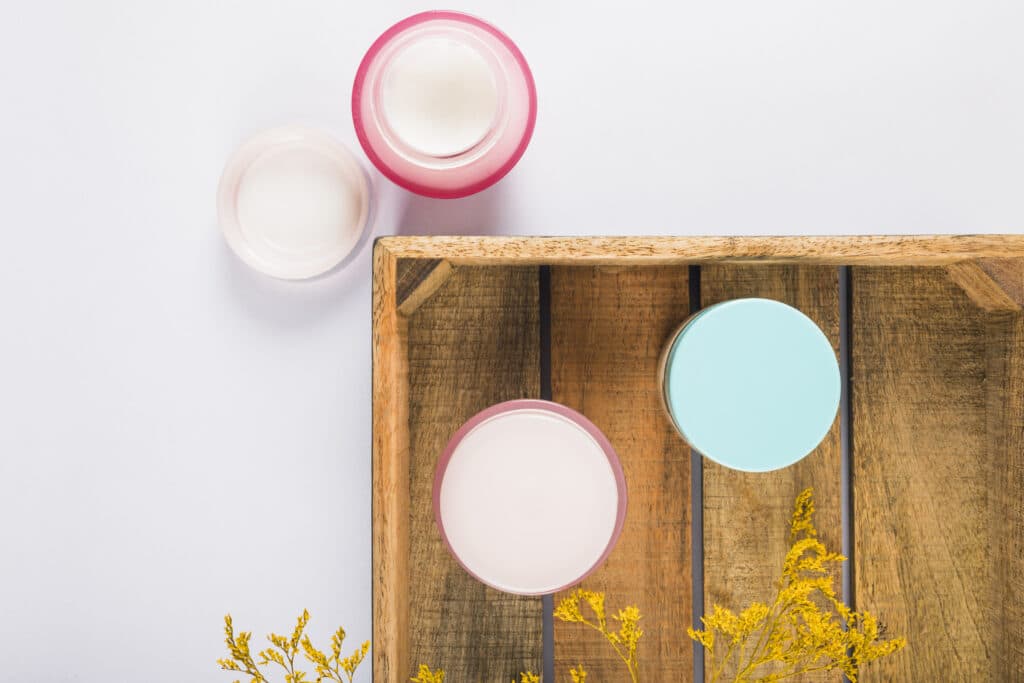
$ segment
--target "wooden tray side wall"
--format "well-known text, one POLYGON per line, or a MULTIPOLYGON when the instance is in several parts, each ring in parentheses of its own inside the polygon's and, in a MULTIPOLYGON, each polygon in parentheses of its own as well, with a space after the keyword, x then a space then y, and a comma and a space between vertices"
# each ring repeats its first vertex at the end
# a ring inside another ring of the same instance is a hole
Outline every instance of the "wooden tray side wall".
POLYGON ((375 252, 383 259, 439 260, 451 265, 492 265, 645 266, 719 263, 829 265, 913 265, 944 266, 977 259, 1024 259, 1024 235, 920 235, 916 236, 690 237, 477 237, 442 236, 420 237, 384 237, 375 242, 375 252))
POLYGON ((408 650, 409 603, 407 585, 409 566, 409 481, 407 320, 399 314, 396 295, 398 279, 398 259, 379 245, 374 251, 372 351, 373 367, 372 396, 372 560, 373 582, 373 680, 379 683, 404 681, 410 672, 408 650))

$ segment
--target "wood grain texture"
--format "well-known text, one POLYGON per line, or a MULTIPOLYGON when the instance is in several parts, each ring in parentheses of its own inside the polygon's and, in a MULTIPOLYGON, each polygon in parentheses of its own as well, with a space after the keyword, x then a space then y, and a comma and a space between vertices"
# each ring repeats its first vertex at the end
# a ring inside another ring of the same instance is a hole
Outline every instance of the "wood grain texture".
MULTIPOLYGON (((991 490, 991 536, 997 547, 995 593, 986 611, 986 619, 992 626, 992 651, 997 653, 993 668, 1000 681, 1024 681, 1024 315, 992 315, 987 322, 986 333, 988 347, 986 371, 987 389, 987 437, 989 452, 985 454, 993 463, 994 477, 991 490)), ((1019 274, 1024 272, 1024 264, 1016 262, 1011 269, 1019 274)))
POLYGON ((377 243, 402 258, 448 259, 453 265, 663 265, 720 262, 792 263, 842 265, 946 265, 967 259, 1024 257, 1024 235, 935 235, 931 236, 751 237, 576 237, 556 238, 534 237, 426 237, 406 236, 381 238, 377 243))
MULTIPOLYGON (((635 603, 642 610, 645 635, 640 651, 643 681, 684 681, 692 679, 692 647, 684 632, 691 619, 690 525, 690 451, 673 430, 661 404, 656 376, 660 352, 673 329, 689 315, 687 268, 681 267, 604 269, 585 267, 556 267, 551 269, 552 367, 553 399, 583 412, 606 434, 621 459, 630 496, 624 531, 612 555, 600 569, 584 581, 584 587, 605 592, 611 611, 635 603)), ((628 681, 623 665, 599 635, 584 626, 555 622, 555 662, 558 681, 567 676, 567 668, 584 661, 593 681, 628 681)))
POLYGON ((407 585, 409 566, 409 475, 407 326, 395 308, 396 258, 378 245, 374 250, 373 306, 372 468, 373 586, 373 661, 374 680, 388 682, 405 680, 408 669, 408 643, 409 607, 407 585))
POLYGON ((1005 606, 1007 572, 1020 570, 1007 565, 1008 529, 1019 521, 998 520, 998 510, 1007 505, 1007 448, 1019 448, 1019 428, 1007 435, 1006 428, 1020 422, 1019 413, 1010 422, 1008 412, 1019 412, 1019 398, 1008 399, 1002 392, 1019 381, 1019 359, 1005 366, 1004 352, 1015 337, 1007 331, 990 340, 992 316, 976 306, 944 269, 854 268, 853 273, 853 414, 854 438, 855 574, 857 607, 876 614, 892 634, 906 635, 908 651, 877 663, 865 672, 862 681, 1003 681, 1010 666, 1006 624, 1000 622, 1020 607, 1005 606))
MULTIPOLYGON (((1021 310, 1020 291, 1015 291, 1011 293, 998 275, 993 275, 990 268, 983 267, 981 260, 970 260, 952 264, 946 267, 950 279, 960 287, 976 306, 990 312, 1016 312, 1021 310)), ((1011 288, 1017 290, 1016 283, 1009 283, 1011 288)))
MULTIPOLYGON (((539 395, 538 269, 534 268, 457 268, 442 287, 409 318, 408 329, 410 481, 409 501, 410 555, 408 580, 410 610, 407 634, 411 668, 423 662, 445 669, 450 681, 507 683, 522 670, 540 670, 542 659, 542 600, 508 595, 483 586, 461 569, 447 552, 435 524, 432 507, 432 488, 436 461, 452 434, 471 416, 496 402, 539 395)), ((529 561, 529 549, 509 548, 509 562, 529 561)), ((406 678, 387 678, 388 683, 406 678)))
MULTIPOLYGON (((908 650, 866 670, 863 681, 1024 681, 1024 315, 1024 236, 755 238, 385 238, 375 243, 373 297, 373 547, 374 681, 403 683, 420 660, 448 668, 451 682, 508 681, 519 669, 540 669, 540 602, 492 593, 464 575, 442 548, 431 518, 429 488, 434 459, 453 430, 475 411, 501 399, 538 395, 536 263, 553 263, 554 398, 583 411, 608 433, 623 459, 631 498, 625 535, 608 563, 585 584, 608 592, 611 607, 637 601, 645 612, 644 680, 691 680, 691 649, 681 627, 690 621, 689 452, 660 412, 655 369, 660 348, 687 313, 686 263, 704 263, 704 301, 747 295, 780 297, 808 312, 828 309, 835 285, 822 276, 836 263, 854 264, 854 487, 857 606, 870 610, 910 642, 908 650), (406 259, 439 259, 452 269, 402 265, 406 259), (970 260, 969 278, 949 266, 970 260)), ((727 601, 777 573, 776 563, 758 563, 758 553, 773 554, 777 541, 764 536, 785 531, 792 496, 808 480, 818 492, 819 524, 830 546, 838 546, 837 494, 826 494, 824 481, 833 479, 827 459, 813 456, 777 481, 733 482, 731 472, 706 471, 707 603, 727 601)), ((558 676, 578 661, 592 662, 594 681, 622 680, 604 645, 573 625, 556 625, 558 676)))
MULTIPOLYGON (((704 459, 704 545, 705 609, 709 611, 716 603, 738 611, 753 601, 771 602, 789 544, 789 526, 795 497, 805 488, 814 487, 816 508, 815 523, 826 546, 833 551, 841 550, 841 463, 839 419, 817 449, 795 465, 775 472, 749 473, 733 470, 704 459)), ((734 298, 757 297, 774 299, 796 307, 814 320, 830 339, 838 355, 839 341, 838 268, 829 266, 753 266, 712 264, 701 269, 702 306, 707 306, 734 298)), ((810 674, 794 680, 832 680, 836 677, 810 674)))
POLYGON ((1021 266, 1022 260, 1018 258, 978 258, 977 265, 1006 293, 1009 298, 1019 305, 1024 305, 1024 270, 1021 266))
POLYGON ((419 306, 443 284, 452 272, 452 265, 444 259, 419 259, 401 258, 397 260, 396 273, 396 286, 395 297, 397 307, 400 313, 407 316, 412 314, 419 306))

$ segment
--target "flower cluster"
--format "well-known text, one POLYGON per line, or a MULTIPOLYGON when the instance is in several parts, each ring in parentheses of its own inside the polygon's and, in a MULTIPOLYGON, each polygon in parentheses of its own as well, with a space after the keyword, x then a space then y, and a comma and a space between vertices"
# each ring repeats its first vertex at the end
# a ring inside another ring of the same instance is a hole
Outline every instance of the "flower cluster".
MULTIPOLYGON (((797 496, 790 528, 790 548, 784 559, 776 592, 771 602, 754 602, 738 613, 716 604, 702 620, 704 629, 686 629, 690 637, 701 644, 709 655, 709 683, 769 683, 816 671, 842 672, 852 683, 856 683, 862 666, 904 648, 905 638, 884 639, 877 619, 867 612, 854 612, 836 595, 836 570, 846 558, 825 548, 813 523, 814 503, 811 488, 797 496)), ((315 648, 304 632, 310 615, 304 610, 290 636, 267 635, 271 646, 259 652, 257 662, 250 649, 251 632, 235 634, 230 614, 225 617, 225 640, 230 657, 217 661, 223 669, 244 674, 251 683, 270 683, 259 667, 273 664, 285 670, 285 683, 312 683, 305 672, 295 668, 299 653, 315 667, 315 682, 350 683, 369 649, 369 640, 345 658, 341 653, 346 633, 340 627, 332 637, 330 655, 315 648)), ((608 617, 603 593, 578 588, 560 602, 553 615, 564 623, 579 623, 600 633, 626 667, 631 683, 639 683, 638 645, 644 633, 639 626, 641 615, 637 606, 627 606, 608 617)), ((445 683, 445 671, 422 664, 411 683, 445 683)), ((572 683, 586 683, 587 673, 582 664, 568 670, 572 683)), ((540 683, 540 678, 531 672, 521 673, 518 683, 540 683)))
POLYGON ((791 546, 783 562, 782 576, 771 604, 755 602, 737 614, 719 605, 714 605, 712 613, 703 618, 704 630, 687 629, 691 638, 701 643, 710 655, 710 682, 731 680, 735 683, 768 683, 815 671, 840 671, 854 683, 863 665, 902 649, 906 643, 904 638, 881 639, 878 621, 868 612, 853 612, 836 594, 834 570, 846 558, 829 550, 819 541, 813 522, 814 505, 811 488, 797 496, 791 524, 791 546))
MULTIPOLYGON (((223 670, 243 673, 250 679, 249 683, 270 683, 260 667, 273 664, 285 671, 285 683, 307 683, 327 681, 336 681, 340 683, 352 683, 356 671, 368 652, 371 643, 367 640, 347 657, 342 657, 342 648, 346 634, 343 628, 338 628, 331 638, 331 652, 328 654, 316 648, 304 632, 310 617, 308 611, 304 610, 290 636, 285 636, 272 633, 266 637, 272 646, 258 653, 259 660, 254 660, 249 645, 252 632, 241 632, 235 636, 231 615, 225 615, 225 641, 230 657, 217 660, 223 670), (296 668, 296 660, 301 651, 302 656, 315 666, 315 679, 308 678, 305 671, 296 668)), ((443 678, 431 683, 442 683, 443 678)))
MULTIPOLYGON (((604 604, 605 594, 582 589, 578 589, 560 603, 554 612, 554 616, 564 622, 583 624, 601 633, 625 665, 633 683, 639 683, 639 667, 637 655, 638 645, 643 633, 639 626, 641 615, 637 606, 629 606, 618 611, 612 618, 618 625, 618 630, 609 630, 604 604), (585 603, 592 614, 590 620, 585 616, 581 608, 585 603)), ((569 670, 574 683, 585 681, 586 673, 581 665, 578 669, 569 670)))

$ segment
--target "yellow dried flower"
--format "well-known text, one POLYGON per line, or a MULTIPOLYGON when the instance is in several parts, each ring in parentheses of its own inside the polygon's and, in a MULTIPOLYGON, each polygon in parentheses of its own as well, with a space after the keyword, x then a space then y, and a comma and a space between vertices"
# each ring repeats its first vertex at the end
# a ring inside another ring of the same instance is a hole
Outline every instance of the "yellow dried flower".
POLYGON ((687 629, 688 635, 702 644, 710 656, 710 683, 725 680, 748 683, 768 683, 815 671, 841 671, 852 683, 856 683, 860 668, 865 664, 902 649, 907 642, 902 638, 880 640, 877 620, 868 612, 853 612, 836 594, 834 569, 846 558, 829 550, 818 540, 813 521, 814 506, 812 489, 807 489, 796 498, 791 525, 791 546, 783 562, 782 577, 772 604, 754 603, 738 614, 715 604, 711 614, 703 617, 704 630, 687 629))
POLYGON ((554 610, 554 617, 568 623, 581 623, 585 620, 580 609, 578 596, 581 591, 577 591, 569 598, 562 600, 554 610))
POLYGON ((243 672, 252 678, 250 683, 270 683, 258 667, 272 664, 280 667, 285 671, 284 683, 311 683, 307 673, 296 668, 295 660, 301 649, 303 656, 316 667, 316 683, 326 680, 342 683, 352 683, 355 672, 369 650, 370 642, 366 641, 348 657, 341 658, 341 648, 346 632, 340 627, 332 637, 332 652, 330 656, 315 647, 304 632, 310 618, 308 611, 304 610, 298 618, 290 637, 272 633, 266 637, 272 646, 259 652, 260 662, 252 660, 249 648, 250 632, 242 632, 235 638, 230 614, 225 616, 225 640, 231 659, 218 659, 218 664, 225 670, 243 672))
POLYGON ((348 674, 350 682, 359 664, 363 661, 368 652, 370 645, 370 641, 365 641, 360 648, 353 652, 350 656, 340 660, 340 667, 348 674))
POLYGON ((251 632, 241 632, 236 636, 234 632, 232 619, 230 613, 224 617, 225 625, 225 642, 231 659, 218 659, 217 663, 225 670, 244 673, 251 677, 250 683, 267 683, 265 678, 259 670, 257 664, 252 658, 249 646, 249 641, 251 637, 251 632))
POLYGON ((299 651, 300 640, 309 620, 309 612, 305 609, 302 614, 297 618, 296 625, 290 637, 271 633, 266 637, 273 647, 265 649, 260 652, 260 665, 275 664, 285 670, 285 683, 302 683, 308 680, 304 671, 295 668, 295 659, 299 651))
MULTIPOLYGON (((569 623, 581 623, 601 633, 612 646, 617 655, 626 666, 632 683, 639 683, 639 667, 637 654, 638 644, 644 632, 638 627, 642 615, 636 606, 629 606, 617 612, 612 618, 620 625, 617 631, 609 631, 605 610, 605 594, 578 588, 566 598, 561 601, 554 611, 554 616, 562 621, 569 623), (581 603, 586 603, 593 614, 593 620, 586 618, 581 609, 581 603)), ((580 675, 569 671, 572 676, 580 675)), ((582 678, 587 675, 583 671, 582 678)))
POLYGON ((444 683, 445 673, 443 670, 431 671, 430 667, 425 664, 421 664, 419 668, 418 675, 410 680, 413 683, 444 683))
POLYGON ((577 668, 570 668, 570 675, 573 683, 585 683, 587 674, 581 663, 577 668))
POLYGON ((809 488, 801 492, 797 497, 794 504, 794 511, 791 523, 791 527, 790 544, 792 544, 802 535, 813 538, 817 536, 817 531, 813 524, 813 515, 815 511, 813 496, 813 490, 809 488))

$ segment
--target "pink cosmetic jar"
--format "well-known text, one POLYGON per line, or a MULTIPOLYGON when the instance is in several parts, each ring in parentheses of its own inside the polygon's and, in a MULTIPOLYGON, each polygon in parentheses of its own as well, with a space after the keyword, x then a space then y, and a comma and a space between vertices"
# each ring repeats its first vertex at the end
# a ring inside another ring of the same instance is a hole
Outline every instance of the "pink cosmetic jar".
POLYGON ((627 502, 626 484, 620 461, 609 441, 589 419, 569 407, 548 401, 522 399, 496 404, 475 415, 454 434, 436 465, 433 495, 435 519, 443 541, 457 562, 473 577, 492 588, 519 595, 546 595, 577 584, 597 569, 611 554, 624 526, 627 502))
POLYGON ((518 162, 528 145, 536 119, 536 91, 531 72, 521 52, 504 33, 480 19, 455 11, 429 11, 406 18, 385 31, 371 46, 358 68, 352 92, 352 113, 357 136, 371 162, 389 179, 412 192, 435 198, 454 198, 473 194, 495 184, 518 162))

